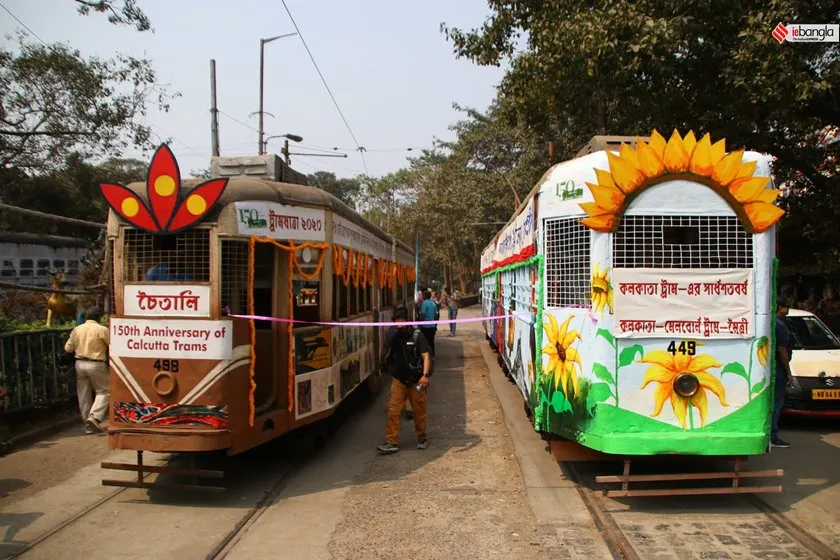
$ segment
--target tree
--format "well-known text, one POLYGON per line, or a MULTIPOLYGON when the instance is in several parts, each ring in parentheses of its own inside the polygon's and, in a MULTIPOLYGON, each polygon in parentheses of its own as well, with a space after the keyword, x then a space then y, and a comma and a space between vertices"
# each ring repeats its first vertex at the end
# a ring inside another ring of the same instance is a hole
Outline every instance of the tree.
POLYGON ((359 198, 361 191, 361 184, 358 178, 337 178, 335 174, 331 172, 319 171, 307 176, 309 185, 315 186, 331 194, 352 208, 354 208, 359 198))
POLYGON ((119 25, 132 25, 136 27, 138 31, 144 31, 151 30, 151 22, 142 10, 138 6, 136 0, 125 0, 122 2, 116 2, 109 0, 74 0, 78 5, 78 12, 83 15, 87 15, 92 11, 103 13, 108 13, 108 18, 109 22, 119 25))
POLYGON ((15 166, 31 173, 57 168, 72 152, 84 157, 118 156, 128 146, 150 147, 151 128, 137 121, 146 114, 146 102, 153 98, 160 110, 169 111, 168 93, 156 84, 156 75, 149 61, 121 55, 109 60, 94 57, 86 58, 69 46, 58 44, 49 46, 27 43, 21 35, 19 53, 0 49, 0 167, 15 166))
POLYGON ((839 272, 840 238, 836 228, 826 227, 840 211, 837 158, 840 144, 820 141, 826 130, 840 126, 840 43, 777 43, 770 33, 778 22, 840 23, 840 4, 835 0, 776 0, 770 3, 659 1, 616 2, 611 0, 528 2, 490 0, 491 15, 481 27, 467 32, 441 25, 456 54, 481 65, 511 64, 500 86, 497 101, 502 112, 522 119, 535 136, 556 140, 560 158, 570 158, 595 134, 647 135, 654 127, 667 136, 673 128, 711 134, 714 139, 726 138, 728 151, 742 147, 774 155, 776 182, 787 187, 781 203, 789 212, 780 224, 781 250, 803 269, 839 272), (518 52, 517 40, 525 35, 525 48, 518 52))
POLYGON ((441 26, 453 43, 456 56, 465 57, 481 65, 512 63, 499 91, 516 114, 523 115, 536 132, 547 132, 559 140, 561 155, 569 158, 592 134, 645 134, 655 127, 667 134, 673 128, 708 132, 717 138, 726 137, 729 145, 774 153, 780 166, 797 170, 813 183, 826 186, 826 179, 817 170, 825 152, 815 146, 816 134, 826 126, 840 124, 840 46, 833 44, 778 44, 769 33, 779 21, 839 22, 840 14, 837 1, 778 0, 767 5, 736 2, 666 2, 647 0, 629 3, 606 0, 539 2, 492 1, 493 14, 482 28, 466 32, 441 26), (527 34, 527 48, 517 55, 513 44, 521 32, 527 34))

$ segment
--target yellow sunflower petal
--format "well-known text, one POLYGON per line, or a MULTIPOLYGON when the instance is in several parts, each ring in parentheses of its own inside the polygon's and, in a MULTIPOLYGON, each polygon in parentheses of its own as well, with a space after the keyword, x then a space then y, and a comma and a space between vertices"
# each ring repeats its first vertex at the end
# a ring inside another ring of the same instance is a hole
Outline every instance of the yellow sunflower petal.
POLYGON ((593 230, 601 232, 609 232, 614 229, 617 218, 614 215, 608 214, 581 219, 579 223, 593 230))
POLYGON ((676 130, 674 130, 664 150, 663 160, 666 170, 675 173, 685 172, 688 167, 689 153, 687 152, 682 140, 676 130))
POLYGON ((558 365, 553 372, 554 387, 557 391, 562 382, 564 389, 565 394, 565 386, 566 384, 565 379, 564 366, 563 362, 559 362, 558 365))
POLYGON ((784 210, 772 204, 765 202, 757 202, 745 205, 745 210, 756 233, 761 233, 777 222, 784 214, 784 210))
POLYGON ((711 391, 718 397, 723 406, 729 406, 726 402, 725 389, 721 381, 707 372, 697 372, 695 374, 702 387, 711 391))
POLYGON ((555 344, 549 343, 542 349, 542 353, 549 356, 558 356, 557 350, 555 344))
POLYGON ((753 175, 757 162, 758 161, 749 161, 751 162, 742 163, 735 178, 749 177, 753 175))
POLYGON ((769 203, 773 203, 780 194, 780 190, 776 189, 766 189, 757 196, 757 201, 765 202, 769 203))
POLYGON ((657 364, 669 369, 674 370, 674 360, 671 354, 663 350, 654 350, 644 354, 638 361, 640 363, 644 363, 657 364))
POLYGON ((595 277, 597 277, 599 273, 599 271, 600 263, 596 263, 594 268, 593 275, 595 277))
POLYGON ((614 181, 619 189, 625 193, 631 193, 643 181, 644 177, 638 167, 638 162, 634 152, 632 160, 624 157, 624 150, 622 150, 622 156, 616 156, 611 152, 607 151, 607 156, 610 163, 610 167, 614 181))
POLYGON ((621 207, 625 199, 624 193, 616 187, 610 186, 603 186, 590 183, 586 183, 592 194, 596 205, 608 212, 615 212, 621 207))
POLYGON ((593 313, 598 313, 602 312, 605 304, 605 302, 602 298, 603 294, 599 293, 592 296, 593 313))
POLYGON ((580 203, 579 206, 591 217, 598 217, 606 215, 607 216, 614 217, 613 213, 610 210, 603 208, 594 202, 588 202, 584 203, 580 203))
POLYGON ((575 315, 569 315, 564 321, 560 327, 557 335, 556 342, 562 344, 566 337, 568 330, 569 323, 570 323, 574 316, 575 315))
POLYGON ((650 139, 648 144, 653 151, 658 155, 661 160, 664 159, 664 154, 666 146, 666 142, 664 138, 658 131, 654 129, 653 133, 651 134, 650 139))
POLYGON ((568 332, 562 341, 562 345, 565 349, 570 350, 574 350, 570 348, 576 339, 580 340, 581 338, 579 331, 574 330, 568 332))
POLYGON ((729 185, 735 178, 740 168, 743 154, 743 150, 738 150, 727 155, 720 160, 715 166, 711 176, 713 180, 723 186, 729 185))
POLYGON ((609 269, 608 267, 604 267, 600 272, 598 275, 599 278, 606 279, 609 269))
POLYGON ((653 365, 645 371, 642 385, 640 390, 645 388, 650 382, 663 383, 671 383, 676 376, 676 372, 660 365, 653 365))
POLYGON ((719 368, 723 364, 721 364, 711 356, 707 354, 701 354, 703 355, 698 355, 692 358, 684 371, 694 373, 704 371, 710 368, 719 368))
POLYGON ((611 288, 608 292, 607 306, 608 304, 610 314, 614 313, 613 312, 613 303, 614 299, 613 296, 614 292, 611 288))
POLYGON ((673 359, 674 366, 673 367, 676 373, 682 373, 687 371, 688 367, 692 360, 691 356, 677 352, 674 356, 673 359))
POLYGON ((581 357, 577 349, 573 348, 567 348, 566 353, 566 361, 569 363, 576 363, 582 365, 581 357))
POLYGON ((595 172, 597 181, 601 186, 606 187, 610 187, 617 188, 610 172, 605 170, 595 168, 595 172))
POLYGON ((733 181, 729 187, 729 190, 736 199, 742 203, 756 200, 757 196, 763 191, 771 178, 758 176, 759 177, 753 177, 739 178, 733 181))
POLYGON ((559 363, 560 362, 559 357, 556 353, 552 355, 550 355, 548 364, 546 368, 546 371, 551 372, 553 372, 559 363))
POLYGON ((683 145, 686 152, 689 156, 692 154, 696 146, 697 142, 696 138, 693 131, 689 131, 683 139, 683 145))
POLYGON ((664 404, 672 394, 672 389, 670 384, 659 384, 654 391, 654 410, 651 416, 654 417, 658 416, 661 412, 664 404))
POLYGON ((712 144, 711 149, 711 161, 713 166, 721 161, 725 154, 725 139, 722 139, 712 144))
POLYGON ((708 403, 705 391, 701 389, 689 399, 692 405, 698 409, 700 416, 700 424, 702 428, 705 424, 708 412, 708 403))
POLYGON ((652 148, 642 140, 637 138, 636 152, 638 157, 639 167, 644 175, 650 178, 660 176, 664 170, 664 164, 660 155, 652 148))
POLYGON ((711 150, 711 146, 710 135, 707 133, 696 145, 691 155, 689 163, 689 170, 697 175, 706 176, 710 175, 713 169, 711 150))
POLYGON ((626 143, 622 143, 620 147, 619 156, 623 159, 633 164, 635 168, 640 168, 638 157, 636 152, 630 145, 626 143))
POLYGON ((672 392, 670 395, 670 399, 673 411, 676 417, 684 429, 686 428, 687 401, 681 397, 672 392))
POLYGON ((558 333, 559 331, 559 327, 556 318, 550 313, 548 313, 549 324, 545 326, 548 339, 550 345, 556 345, 559 341, 558 333))

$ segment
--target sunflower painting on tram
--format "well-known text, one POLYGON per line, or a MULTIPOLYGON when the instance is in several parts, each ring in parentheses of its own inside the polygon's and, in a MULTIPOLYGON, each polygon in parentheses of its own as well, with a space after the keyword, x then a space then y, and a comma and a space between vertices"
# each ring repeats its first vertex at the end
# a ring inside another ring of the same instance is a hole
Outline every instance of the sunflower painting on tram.
MULTIPOLYGON (((651 416, 656 417, 660 414, 666 401, 670 401, 674 414, 684 429, 687 427, 686 418, 691 406, 698 409, 700 418, 700 427, 704 426, 708 413, 708 402, 707 391, 713 393, 720 401, 722 406, 727 406, 725 389, 721 381, 708 372, 708 369, 719 368, 723 365, 707 353, 694 356, 679 354, 672 355, 664 350, 653 350, 645 354, 638 362, 652 365, 646 370, 641 390, 645 389, 652 382, 659 384, 654 391, 654 409, 651 416)), ((693 422, 693 417, 688 418, 693 422)))
POLYGON ((580 339, 580 333, 575 330, 569 330, 569 324, 575 316, 571 315, 566 318, 562 325, 558 325, 557 319, 552 314, 547 314, 549 321, 545 326, 546 345, 541 352, 548 357, 548 363, 545 370, 546 374, 553 383, 555 390, 562 390, 566 397, 570 396, 570 387, 576 395, 578 391, 578 379, 576 367, 580 368, 582 364, 580 355, 576 349, 571 346, 575 341, 580 339))
POLYGON ((603 315, 605 307, 608 308, 610 314, 613 314, 613 292, 608 275, 609 269, 605 267, 599 271, 599 264, 596 264, 591 281, 591 297, 593 313, 600 313, 603 315))

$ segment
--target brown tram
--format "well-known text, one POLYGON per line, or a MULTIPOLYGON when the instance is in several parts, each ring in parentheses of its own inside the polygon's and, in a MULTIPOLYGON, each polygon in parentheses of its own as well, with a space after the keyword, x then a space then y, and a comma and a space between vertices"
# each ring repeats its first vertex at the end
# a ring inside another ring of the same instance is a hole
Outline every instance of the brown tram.
POLYGON ((241 176, 228 177, 217 200, 200 181, 180 181, 174 158, 163 146, 154 157, 147 182, 112 189, 106 197, 111 205, 107 233, 108 253, 113 275, 109 355, 111 400, 108 433, 110 448, 137 450, 138 465, 106 463, 103 468, 138 471, 138 482, 107 480, 103 484, 150 487, 142 479, 144 472, 157 472, 143 465, 142 452, 196 452, 216 450, 237 454, 334 413, 337 405, 362 386, 374 393, 381 383, 378 363, 385 328, 356 326, 352 323, 390 320, 394 307, 413 301, 414 252, 331 195, 315 187, 241 176), (167 211, 165 196, 173 197, 170 226, 190 211, 195 223, 172 233, 156 214, 167 211), (239 317, 243 315, 292 319, 308 323, 280 322, 239 317), (166 156, 173 161, 168 168, 158 161, 166 156), (341 326, 311 325, 320 322, 339 322, 341 326), (143 223, 146 208, 154 219, 143 223))

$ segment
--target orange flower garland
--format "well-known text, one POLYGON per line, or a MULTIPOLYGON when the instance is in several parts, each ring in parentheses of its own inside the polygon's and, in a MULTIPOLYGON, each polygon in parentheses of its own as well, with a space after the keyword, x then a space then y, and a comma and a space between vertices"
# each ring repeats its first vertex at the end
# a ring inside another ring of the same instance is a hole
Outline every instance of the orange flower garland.
MULTIPOLYGON (((290 316, 294 307, 294 298, 293 279, 295 268, 305 280, 311 280, 318 277, 322 270, 328 244, 307 242, 297 245, 292 240, 286 245, 269 238, 249 237, 249 270, 248 279, 249 285, 248 314, 254 316, 253 286, 254 282, 254 260, 255 246, 256 242, 269 243, 283 250, 287 251, 289 271, 288 278, 289 312, 290 316), (312 274, 305 274, 297 260, 296 251, 305 249, 311 248, 320 250, 318 265, 312 274)), ((254 426, 255 412, 254 396, 256 391, 255 374, 256 355, 255 350, 255 320, 249 319, 251 336, 249 375, 250 379, 249 398, 249 426, 254 426)), ((293 323, 288 323, 288 349, 289 353, 288 392, 288 410, 291 414, 294 410, 294 364, 293 323)))

